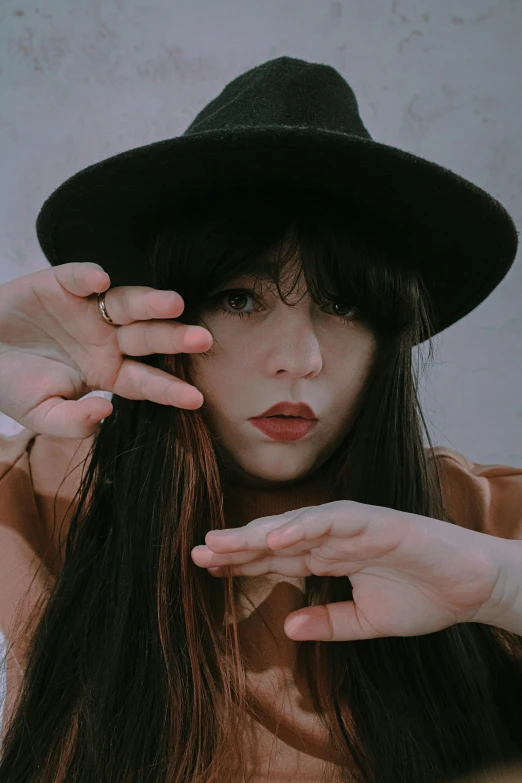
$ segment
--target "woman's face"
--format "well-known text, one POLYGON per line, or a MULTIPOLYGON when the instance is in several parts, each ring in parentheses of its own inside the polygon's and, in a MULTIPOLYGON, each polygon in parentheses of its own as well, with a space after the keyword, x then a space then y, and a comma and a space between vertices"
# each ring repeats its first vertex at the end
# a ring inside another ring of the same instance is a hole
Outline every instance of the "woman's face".
MULTIPOLYGON (((199 323, 209 329, 214 339, 211 349, 204 354, 190 354, 193 383, 204 395, 205 401, 201 409, 225 464, 226 479, 250 487, 290 486, 321 466, 336 449, 349 429, 376 352, 376 339, 367 326, 353 321, 354 310, 350 302, 316 304, 309 295, 302 275, 288 302, 297 304, 293 308, 281 300, 272 284, 265 283, 261 291, 254 292, 255 276, 238 278, 218 291, 228 291, 213 308, 204 310, 199 323), (312 409, 318 421, 313 429, 299 440, 289 441, 274 440, 255 427, 249 419, 259 415, 279 401, 307 403, 312 409), (250 289, 242 292, 230 289, 250 289)), ((283 293, 287 294, 291 286, 280 285, 283 293)))

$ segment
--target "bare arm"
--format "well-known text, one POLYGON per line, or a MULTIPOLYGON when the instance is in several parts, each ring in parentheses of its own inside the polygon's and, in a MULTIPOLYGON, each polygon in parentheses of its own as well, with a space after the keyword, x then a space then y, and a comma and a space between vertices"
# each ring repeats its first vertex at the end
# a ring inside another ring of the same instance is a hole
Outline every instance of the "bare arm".
MULTIPOLYGON (((3 743, 8 723, 12 714, 22 680, 25 667, 28 642, 39 618, 38 610, 32 615, 38 604, 48 591, 50 576, 24 538, 11 528, 0 525, 0 627, 6 639, 7 653, 5 662, 6 666, 7 691, 3 714, 1 743, 3 743)), ((45 605, 44 599, 40 607, 45 605)))

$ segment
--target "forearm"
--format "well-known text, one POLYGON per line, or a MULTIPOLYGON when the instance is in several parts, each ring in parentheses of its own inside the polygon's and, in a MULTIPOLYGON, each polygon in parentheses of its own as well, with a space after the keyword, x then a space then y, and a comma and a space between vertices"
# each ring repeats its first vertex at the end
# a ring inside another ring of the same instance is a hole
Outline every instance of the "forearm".
MULTIPOLYGON (((6 692, 0 741, 2 745, 21 685, 25 666, 27 646, 30 635, 32 614, 46 590, 41 564, 26 541, 13 529, 0 524, 0 629, 6 641, 7 655, 5 660, 6 676, 6 692)), ((32 622, 38 619, 36 614, 32 622)))
POLYGON ((33 550, 19 533, 0 524, 0 629, 6 638, 11 642, 27 629, 31 633, 28 627, 28 622, 43 594, 49 589, 46 580, 49 576, 45 568, 33 550))
POLYGON ((473 621, 491 625, 522 636, 522 540, 516 539, 507 539, 491 536, 492 553, 499 570, 499 576, 491 597, 476 615, 473 621))

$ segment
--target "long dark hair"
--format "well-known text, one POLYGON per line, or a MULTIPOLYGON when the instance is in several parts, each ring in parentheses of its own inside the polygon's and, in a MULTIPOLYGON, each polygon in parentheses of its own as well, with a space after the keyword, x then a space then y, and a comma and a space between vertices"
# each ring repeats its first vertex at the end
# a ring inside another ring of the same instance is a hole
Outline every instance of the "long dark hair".
MULTIPOLYGON (((189 554, 211 528, 224 528, 222 466, 202 409, 191 411, 113 396, 113 411, 98 428, 80 485, 66 543, 64 565, 42 600, 41 613, 29 646, 24 679, 6 737, 0 769, 0 783, 142 783, 222 783, 242 778, 241 735, 248 699, 236 623, 222 625, 223 611, 234 618, 234 578, 217 579, 194 565, 189 554)), ((181 322, 197 323, 212 289, 246 272, 267 276, 279 287, 280 274, 297 255, 312 296, 319 303, 339 296, 360 308, 361 317, 377 336, 378 351, 355 420, 331 462, 332 499, 351 499, 458 523, 445 508, 437 460, 430 457, 431 441, 418 399, 418 376, 413 357, 414 347, 427 340, 429 362, 433 355, 433 314, 423 281, 412 267, 406 227, 399 229, 346 199, 282 187, 192 195, 174 209, 148 243, 146 285, 180 292, 186 303, 181 322)), ((397 637, 349 642, 300 642, 299 664, 310 685, 314 707, 330 733, 332 754, 346 760, 340 779, 378 783, 439 783, 495 765, 522 759, 522 638, 484 625, 468 623, 418 637, 397 637)), ((309 576, 306 580, 306 601, 311 605, 351 599, 351 584, 347 578, 309 576)), ((151 355, 142 361, 191 382, 189 355, 151 355)))

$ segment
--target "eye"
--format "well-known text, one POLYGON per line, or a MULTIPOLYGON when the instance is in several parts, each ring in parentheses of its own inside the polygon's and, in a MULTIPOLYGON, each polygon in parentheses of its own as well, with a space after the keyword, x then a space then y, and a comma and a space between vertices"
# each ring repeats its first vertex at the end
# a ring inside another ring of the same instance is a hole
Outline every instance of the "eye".
MULTIPOLYGON (((252 291, 241 289, 231 289, 219 292, 211 297, 212 305, 219 311, 228 316, 250 317, 255 313, 251 312, 243 312, 239 309, 234 309, 230 310, 220 304, 223 302, 235 302, 232 308, 236 307, 240 308, 244 306, 245 298, 250 298, 259 304, 259 301, 252 291)), ((358 320, 360 312, 358 308, 353 305, 343 303, 339 301, 330 301, 324 306, 337 308, 348 311, 346 314, 336 312, 330 313, 337 316, 347 322, 354 322, 358 320), (349 315, 350 311, 355 314, 349 315)))
MULTIPOLYGON (((345 314, 337 312, 337 313, 334 312, 333 314, 345 319, 349 318, 348 313, 351 311, 359 312, 357 308, 353 305, 346 304, 338 302, 331 302, 327 304, 332 306, 341 310, 345 310, 349 311, 345 314)), ((355 316, 349 319, 354 321, 355 316)))
POLYGON ((219 311, 228 316, 236 316, 243 317, 253 315, 249 312, 243 312, 234 309, 230 310, 227 309, 220 303, 232 300, 237 302, 239 299, 239 303, 237 306, 241 307, 245 299, 249 297, 253 299, 257 302, 258 301, 253 292, 240 289, 229 289, 231 290, 221 291, 214 295, 211 299, 214 305, 219 311))

